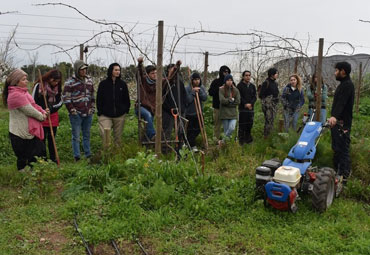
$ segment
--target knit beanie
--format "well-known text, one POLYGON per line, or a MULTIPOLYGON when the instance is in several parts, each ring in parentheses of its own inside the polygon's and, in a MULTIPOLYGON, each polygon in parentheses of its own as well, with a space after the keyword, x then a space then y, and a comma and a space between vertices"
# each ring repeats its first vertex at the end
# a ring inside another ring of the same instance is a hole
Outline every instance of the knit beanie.
POLYGON ((199 73, 198 72, 194 72, 191 76, 190 78, 191 80, 192 81, 196 79, 199 79, 200 81, 199 86, 202 85, 201 77, 199 73))
POLYGON ((227 74, 224 78, 224 82, 225 84, 227 80, 231 79, 233 82, 233 76, 231 74, 227 74))
POLYGON ((15 69, 9 74, 6 80, 7 84, 8 82, 10 86, 12 86, 17 85, 20 80, 26 75, 27 77, 27 73, 20 69, 15 69))
POLYGON ((199 73, 196 72, 191 75, 191 80, 197 79, 201 79, 201 78, 199 73))

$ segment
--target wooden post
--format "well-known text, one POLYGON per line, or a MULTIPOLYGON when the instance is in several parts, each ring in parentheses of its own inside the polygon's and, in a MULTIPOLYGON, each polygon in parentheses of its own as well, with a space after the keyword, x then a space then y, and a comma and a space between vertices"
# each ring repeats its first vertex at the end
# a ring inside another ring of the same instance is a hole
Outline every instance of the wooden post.
POLYGON ((360 62, 359 73, 359 77, 357 89, 356 100, 356 113, 360 112, 359 111, 359 107, 360 95, 360 90, 362 83, 362 62, 360 62))
POLYGON ((205 57, 204 68, 203 81, 203 85, 206 86, 207 82, 208 65, 208 57, 209 53, 207 52, 205 52, 205 57))
MULTIPOLYGON (((141 127, 141 97, 140 90, 142 85, 141 83, 141 79, 140 70, 137 70, 136 76, 137 80, 137 100, 138 118, 138 142, 140 146, 142 142, 142 135, 141 137, 142 132, 141 127)), ((138 65, 138 68, 142 68, 142 66, 140 65, 138 65)))
POLYGON ((84 55, 83 57, 84 53, 84 45, 82 44, 80 44, 80 60, 84 60, 84 55))
POLYGON ((284 128, 284 120, 283 119, 279 119, 279 132, 283 132, 284 128))
POLYGON ((297 56, 295 60, 294 73, 297 74, 298 74, 298 68, 299 60, 297 56))
POLYGON ((316 100, 316 121, 320 121, 321 105, 321 101, 322 96, 321 92, 322 82, 322 70, 323 50, 324 40, 325 39, 321 38, 319 40, 319 48, 318 55, 317 70, 316 68, 317 73, 316 74, 317 78, 316 95, 317 95, 316 100))
POLYGON ((163 65, 162 60, 163 62, 163 30, 164 22, 162 21, 158 21, 158 41, 157 64, 157 69, 156 92, 156 110, 155 114, 156 122, 156 127, 155 148, 155 152, 157 156, 160 156, 161 152, 161 146, 162 124, 162 83, 163 65))

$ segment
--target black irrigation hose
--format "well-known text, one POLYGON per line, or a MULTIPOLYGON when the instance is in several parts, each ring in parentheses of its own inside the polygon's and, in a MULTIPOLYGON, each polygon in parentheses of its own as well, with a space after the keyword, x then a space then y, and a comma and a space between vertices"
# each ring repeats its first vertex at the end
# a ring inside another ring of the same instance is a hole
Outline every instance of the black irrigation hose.
POLYGON ((144 255, 148 255, 148 254, 145 250, 140 241, 137 237, 136 240, 136 241, 144 255))
POLYGON ((80 236, 82 240, 88 254, 89 255, 93 255, 93 254, 89 248, 87 243, 84 238, 82 234, 79 230, 76 218, 76 214, 74 217, 74 226, 76 230, 80 236))
POLYGON ((117 245, 115 241, 113 239, 111 242, 113 247, 115 250, 115 254, 117 255, 121 255, 117 245))

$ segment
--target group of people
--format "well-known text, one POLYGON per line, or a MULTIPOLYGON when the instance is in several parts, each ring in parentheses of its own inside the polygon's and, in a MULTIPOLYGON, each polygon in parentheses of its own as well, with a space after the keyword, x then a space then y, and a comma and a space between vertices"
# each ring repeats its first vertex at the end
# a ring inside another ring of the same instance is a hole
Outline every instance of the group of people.
MULTIPOLYGON (((74 62, 74 75, 66 80, 62 90, 62 73, 55 69, 44 74, 41 79, 36 81, 32 95, 28 93, 28 85, 27 74, 20 69, 16 69, 7 77, 3 94, 3 101, 9 110, 9 135, 12 147, 17 158, 17 167, 20 171, 35 160, 35 156, 46 157, 46 142, 47 140, 50 160, 56 161, 50 126, 55 136, 59 122, 58 111, 64 103, 68 111, 72 132, 72 146, 74 158, 77 162, 81 158, 80 145, 80 134, 82 130, 82 144, 85 158, 91 157, 90 140, 90 130, 96 105, 100 133, 104 140, 105 130, 113 128, 114 143, 120 146, 125 117, 131 108, 128 86, 121 78, 121 66, 116 62, 109 66, 106 79, 100 82, 96 95, 92 80, 87 74, 88 65, 81 60, 74 62)), ((305 102, 301 78, 295 74, 291 75, 280 97, 277 79, 279 74, 277 69, 269 68, 267 79, 257 88, 251 81, 251 71, 244 71, 240 82, 236 86, 231 71, 227 66, 221 66, 218 78, 212 81, 208 93, 212 98, 214 129, 213 136, 221 146, 231 138, 239 119, 238 136, 240 144, 250 143, 254 140, 251 134, 254 118, 254 106, 258 96, 261 100, 262 108, 265 117, 264 138, 268 137, 273 129, 278 103, 281 99, 284 111, 285 130, 288 131, 291 125, 296 130, 300 110, 305 102), (221 137, 221 122, 225 134, 221 137)), ((179 127, 176 134, 185 138, 191 148, 196 147, 196 139, 200 132, 204 122, 199 120, 207 94, 199 73, 195 72, 190 75, 190 84, 185 87, 180 71, 181 60, 167 66, 162 83, 162 93, 163 99, 162 110, 163 138, 170 141, 174 126, 179 127), (183 119, 188 121, 186 130, 183 119)), ((348 62, 339 62, 335 67, 335 76, 340 83, 335 92, 329 123, 332 128, 332 147, 334 151, 334 166, 338 173, 346 179, 350 172, 349 150, 354 90, 350 77, 351 67, 348 62)), ((138 96, 135 106, 135 114, 146 121, 145 138, 149 141, 154 141, 156 133, 153 123, 156 109, 156 93, 157 71, 155 65, 149 65, 144 68, 142 56, 138 60, 138 96)), ((316 104, 317 78, 315 74, 306 92, 309 103, 309 114, 312 114, 316 104)), ((326 109, 327 85, 321 86, 321 121, 326 123, 326 109)))

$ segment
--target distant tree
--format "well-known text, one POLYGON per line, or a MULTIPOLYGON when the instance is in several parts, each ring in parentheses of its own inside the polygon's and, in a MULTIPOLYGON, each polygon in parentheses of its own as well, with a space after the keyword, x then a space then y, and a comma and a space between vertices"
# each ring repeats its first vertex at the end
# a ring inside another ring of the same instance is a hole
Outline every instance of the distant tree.
POLYGON ((23 65, 21 68, 23 71, 27 73, 30 78, 28 79, 33 82, 36 80, 36 74, 38 73, 38 69, 40 69, 41 73, 43 74, 47 72, 52 69, 52 67, 47 65, 35 65, 32 64, 28 65, 23 65))
POLYGON ((54 68, 58 69, 62 74, 62 77, 64 81, 68 78, 72 76, 74 72, 73 69, 73 67, 71 63, 63 62, 61 62, 54 65, 54 68))

